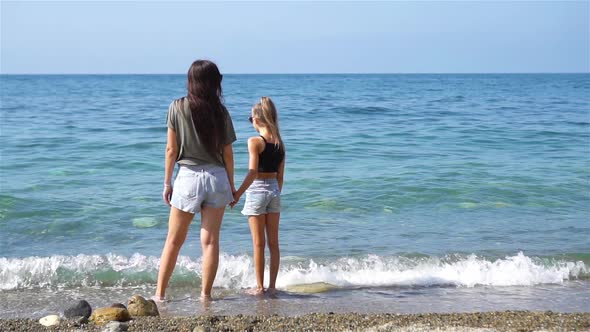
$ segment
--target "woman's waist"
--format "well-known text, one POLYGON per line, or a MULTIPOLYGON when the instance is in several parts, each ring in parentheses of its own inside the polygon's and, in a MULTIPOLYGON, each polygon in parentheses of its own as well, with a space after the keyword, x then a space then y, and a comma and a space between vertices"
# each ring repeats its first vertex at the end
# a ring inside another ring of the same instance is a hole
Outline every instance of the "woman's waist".
POLYGON ((226 174, 226 169, 218 165, 212 164, 204 164, 202 165, 180 165, 178 173, 179 176, 188 176, 199 173, 204 173, 217 174, 221 173, 226 174))

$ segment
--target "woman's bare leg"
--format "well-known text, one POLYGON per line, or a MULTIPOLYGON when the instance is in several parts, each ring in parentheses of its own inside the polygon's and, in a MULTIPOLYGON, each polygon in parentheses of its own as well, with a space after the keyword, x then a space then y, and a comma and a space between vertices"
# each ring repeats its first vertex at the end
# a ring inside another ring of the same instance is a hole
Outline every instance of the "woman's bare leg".
POLYGON ((269 250, 270 254, 270 274, 269 289, 274 291, 279 269, 280 261, 279 238, 279 227, 280 213, 268 213, 266 220, 266 232, 268 243, 269 250))
POLYGON ((266 215, 259 215, 257 216, 249 216, 249 224, 252 237, 253 249, 254 263, 256 275, 257 287, 257 291, 263 291, 264 278, 265 256, 264 252, 265 250, 265 227, 266 215))
POLYGON ((219 237, 220 229, 223 217, 225 211, 225 207, 219 208, 203 207, 201 211, 201 234, 200 232, 202 251, 202 284, 201 297, 204 299, 210 299, 211 295, 211 291, 218 267, 219 259, 219 237))
POLYGON ((178 254, 186 238, 189 227, 194 215, 171 206, 169 220, 168 235, 161 256, 156 292, 155 296, 159 298, 164 298, 166 289, 170 278, 176 264, 178 254))

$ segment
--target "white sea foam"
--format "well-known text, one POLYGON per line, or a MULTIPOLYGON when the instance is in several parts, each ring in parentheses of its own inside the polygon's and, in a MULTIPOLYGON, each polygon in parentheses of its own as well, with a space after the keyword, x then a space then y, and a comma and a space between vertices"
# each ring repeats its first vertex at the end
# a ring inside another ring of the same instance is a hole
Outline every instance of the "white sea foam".
POLYGON ((559 262, 548 265, 543 265, 526 256, 522 252, 516 255, 493 261, 471 255, 453 262, 436 258, 412 259, 396 257, 386 258, 373 255, 360 259, 350 258, 341 258, 335 262, 323 265, 311 261, 307 267, 283 271, 279 284, 285 286, 290 284, 324 282, 340 286, 417 286, 450 285, 473 287, 479 285, 502 286, 528 286, 538 284, 559 284, 566 280, 577 277, 588 272, 584 262, 559 262))
MULTIPOLYGON (((588 267, 582 262, 532 258, 519 253, 502 259, 492 260, 472 255, 466 256, 453 255, 442 258, 432 257, 377 256, 371 255, 360 257, 344 257, 332 260, 318 260, 298 258, 284 259, 277 283, 278 287, 285 288, 291 285, 323 282, 341 287, 424 286, 451 285, 463 287, 472 287, 481 285, 496 286, 530 286, 540 284, 559 284, 565 281, 588 275, 588 267)), ((5 290, 28 288, 91 287, 122 287, 155 284, 160 258, 135 254, 129 257, 112 254, 102 255, 86 255, 16 258, 0 258, 0 289, 5 290)), ((222 254, 214 286, 231 289, 255 287, 255 277, 252 258, 246 255, 232 255, 222 254)), ((180 256, 171 283, 179 285, 198 285, 201 273, 201 260, 180 256)))

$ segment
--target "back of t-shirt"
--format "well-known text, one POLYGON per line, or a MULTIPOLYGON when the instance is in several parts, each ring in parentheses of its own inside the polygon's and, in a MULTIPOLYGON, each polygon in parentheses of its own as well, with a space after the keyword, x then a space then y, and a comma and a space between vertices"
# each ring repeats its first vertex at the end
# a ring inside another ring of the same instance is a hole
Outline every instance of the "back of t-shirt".
MULTIPOLYGON (((192 119, 192 113, 189 107, 187 98, 181 100, 172 102, 169 107, 167 117, 167 126, 175 131, 179 152, 176 162, 181 165, 202 165, 211 164, 220 166, 224 166, 222 155, 213 156, 208 153, 205 147, 201 142, 199 138, 192 119)), ((223 110, 226 114, 225 136, 222 139, 223 145, 232 144, 236 139, 236 137, 232 121, 228 111, 224 106, 223 110)))

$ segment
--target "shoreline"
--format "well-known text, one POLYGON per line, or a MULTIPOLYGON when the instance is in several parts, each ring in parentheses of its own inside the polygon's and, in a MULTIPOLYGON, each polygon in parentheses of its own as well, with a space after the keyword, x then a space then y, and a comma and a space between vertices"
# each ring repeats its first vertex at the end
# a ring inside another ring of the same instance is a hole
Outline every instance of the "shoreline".
MULTIPOLYGON (((590 312, 582 313, 537 312, 525 311, 495 311, 493 312, 451 313, 402 314, 391 313, 385 314, 366 314, 348 313, 344 314, 324 313, 316 313, 297 316, 257 316, 233 315, 229 316, 211 315, 176 317, 138 317, 128 323, 128 331, 393 331, 429 331, 433 330, 446 331, 590 331, 590 312)), ((64 330, 101 331, 105 328, 91 323, 78 327, 66 321, 55 327, 44 327, 35 319, 0 319, 0 331, 60 331, 64 330)))

